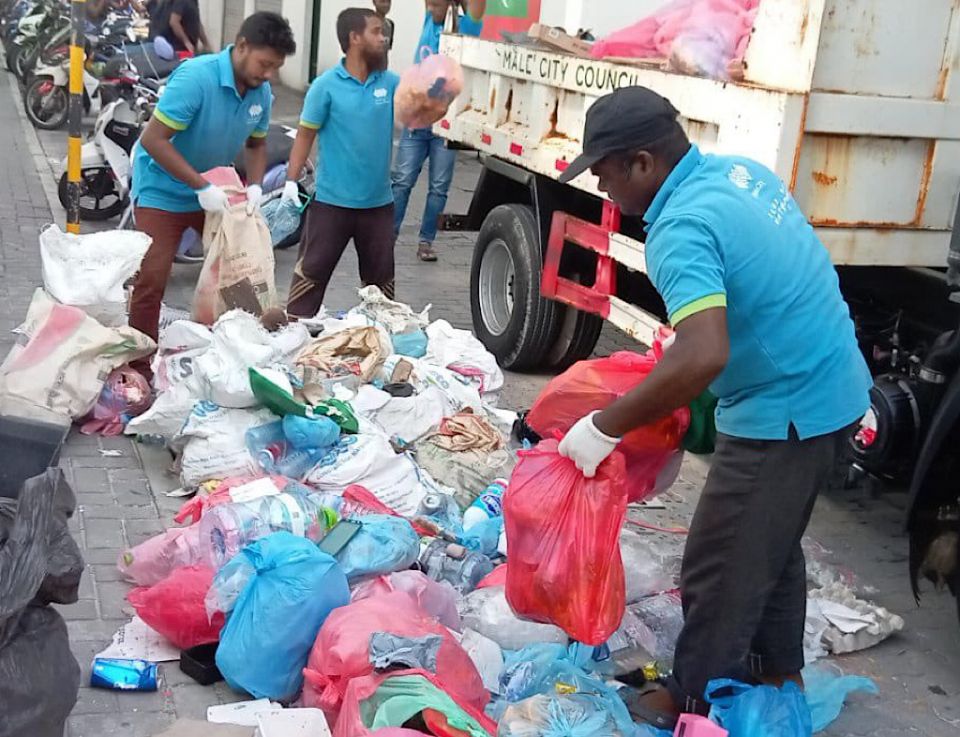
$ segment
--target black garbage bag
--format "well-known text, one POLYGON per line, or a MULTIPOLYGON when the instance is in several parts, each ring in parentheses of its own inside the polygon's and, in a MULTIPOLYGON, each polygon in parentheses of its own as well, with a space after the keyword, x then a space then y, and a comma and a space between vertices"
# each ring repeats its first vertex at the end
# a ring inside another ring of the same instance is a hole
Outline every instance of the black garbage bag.
POLYGON ((76 703, 81 676, 81 669, 70 649, 66 623, 57 611, 49 606, 28 606, 17 618, 17 622, 6 645, 0 651, 0 737, 63 737, 65 721, 76 703))
POLYGON ((65 623, 56 611, 44 605, 49 602, 69 603, 77 600, 83 559, 66 526, 68 517, 75 507, 75 498, 60 469, 49 469, 45 474, 29 479, 24 483, 18 500, 5 500, 0 510, 0 737, 34 737, 62 737, 65 719, 76 702, 80 676, 79 667, 71 652, 65 623))

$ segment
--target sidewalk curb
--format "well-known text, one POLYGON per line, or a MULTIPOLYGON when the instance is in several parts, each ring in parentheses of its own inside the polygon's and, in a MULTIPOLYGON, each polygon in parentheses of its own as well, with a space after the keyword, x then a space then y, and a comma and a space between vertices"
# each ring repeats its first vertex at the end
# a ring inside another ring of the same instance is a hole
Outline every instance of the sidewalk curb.
POLYGON ((51 222, 56 222, 57 218, 55 214, 62 211, 57 190, 57 183, 48 160, 44 153, 36 131, 26 115, 16 79, 13 75, 8 75, 8 87, 15 108, 20 119, 26 143, 32 157, 46 197, 51 217, 51 222))

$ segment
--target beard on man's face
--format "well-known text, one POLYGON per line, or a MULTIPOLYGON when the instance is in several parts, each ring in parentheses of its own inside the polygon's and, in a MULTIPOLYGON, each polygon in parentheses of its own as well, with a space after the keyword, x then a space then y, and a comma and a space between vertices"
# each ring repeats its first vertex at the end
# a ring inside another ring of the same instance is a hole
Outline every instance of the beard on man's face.
POLYGON ((379 50, 367 49, 365 53, 365 60, 369 69, 376 71, 384 71, 387 67, 387 53, 383 50, 379 50))

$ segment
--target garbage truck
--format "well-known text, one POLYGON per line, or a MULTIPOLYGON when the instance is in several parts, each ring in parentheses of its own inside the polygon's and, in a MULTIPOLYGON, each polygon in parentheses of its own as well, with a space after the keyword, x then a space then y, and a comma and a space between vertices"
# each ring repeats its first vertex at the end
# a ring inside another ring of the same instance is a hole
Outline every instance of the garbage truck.
POLYGON ((479 150, 484 165, 468 213, 445 217, 446 228, 478 231, 471 269, 470 296, 475 333, 506 369, 556 371, 592 354, 605 321, 645 344, 666 318, 663 305, 646 276, 642 222, 625 217, 600 193, 590 172, 563 186, 557 178, 580 152, 586 111, 598 98, 623 86, 646 85, 671 100, 689 137, 706 153, 748 155, 779 174, 832 256, 856 325, 858 341, 875 377, 869 412, 850 441, 848 463, 850 482, 877 480, 909 490, 910 573, 915 593, 923 576, 960 594, 958 477, 960 426, 960 235, 956 221, 960 192, 960 5, 954 0, 925 0, 922 13, 910 11, 897 0, 762 0, 745 53, 740 81, 723 81, 668 72, 657 62, 597 60, 544 47, 445 35, 441 51, 461 62, 465 73, 464 92, 434 129, 454 145, 479 150))

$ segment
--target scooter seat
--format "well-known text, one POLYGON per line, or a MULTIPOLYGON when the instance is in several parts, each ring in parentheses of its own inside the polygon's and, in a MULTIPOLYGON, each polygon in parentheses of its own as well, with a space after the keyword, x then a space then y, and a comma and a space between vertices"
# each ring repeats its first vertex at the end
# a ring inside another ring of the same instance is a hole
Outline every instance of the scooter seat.
MULTIPOLYGON (((275 124, 270 126, 266 139, 267 159, 267 172, 278 165, 288 162, 294 139, 289 136, 285 127, 281 125, 275 124)), ((245 157, 242 150, 234 164, 235 168, 242 178, 246 181, 245 157)))

